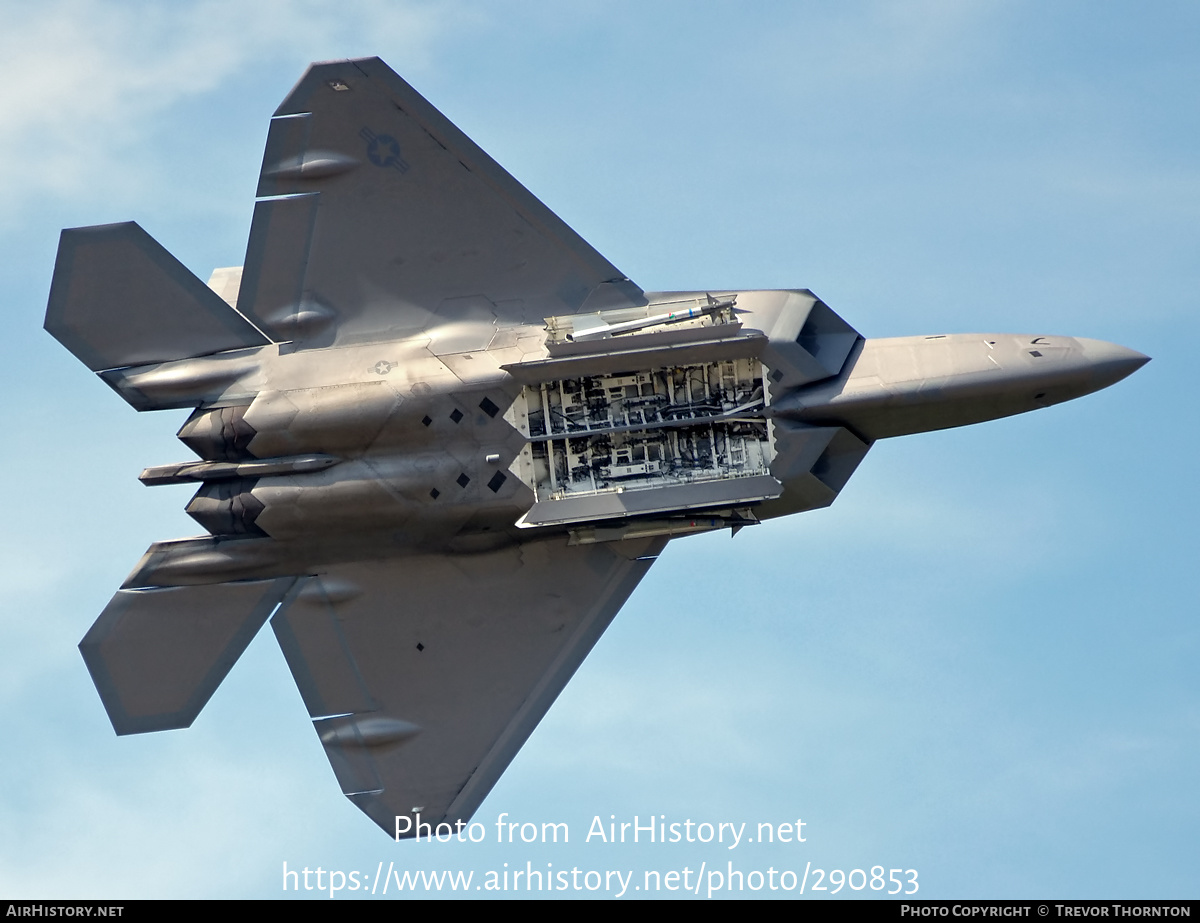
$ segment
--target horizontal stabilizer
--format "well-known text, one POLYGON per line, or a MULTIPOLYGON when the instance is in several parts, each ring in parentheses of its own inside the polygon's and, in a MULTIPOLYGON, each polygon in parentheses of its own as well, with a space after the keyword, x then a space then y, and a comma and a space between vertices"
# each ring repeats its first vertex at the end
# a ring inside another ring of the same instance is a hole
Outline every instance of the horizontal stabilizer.
POLYGON ((44 328, 93 371, 163 362, 264 345, 270 342, 259 330, 201 281, 135 222, 63 230, 61 235, 44 328))
POLYGON ((207 585, 118 591, 81 642, 79 647, 116 732, 120 735, 189 727, 295 580, 288 578, 207 585))

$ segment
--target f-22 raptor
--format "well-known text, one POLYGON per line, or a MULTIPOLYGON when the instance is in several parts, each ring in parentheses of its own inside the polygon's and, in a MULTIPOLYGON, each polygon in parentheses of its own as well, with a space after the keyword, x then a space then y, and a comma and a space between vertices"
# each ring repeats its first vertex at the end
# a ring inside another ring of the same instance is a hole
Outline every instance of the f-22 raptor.
POLYGON ((244 265, 216 271, 206 286, 134 222, 62 231, 45 328, 136 409, 195 408, 177 435, 198 459, 143 471, 144 484, 197 483, 187 510, 209 534, 153 544, 79 644, 117 734, 188 727, 268 618, 344 794, 389 834, 446 829, 468 820, 669 540, 829 506, 876 440, 985 421, 1071 400, 1119 381, 1149 360, 1119 345, 1064 336, 985 334, 866 339, 809 290, 643 292, 377 58, 312 65, 271 119, 244 265))

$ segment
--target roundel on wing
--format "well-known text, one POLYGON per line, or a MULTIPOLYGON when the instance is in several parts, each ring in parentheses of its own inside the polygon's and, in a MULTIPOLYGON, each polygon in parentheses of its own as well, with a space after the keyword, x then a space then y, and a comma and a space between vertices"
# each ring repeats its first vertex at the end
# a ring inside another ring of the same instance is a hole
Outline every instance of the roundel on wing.
POLYGON ((401 162, 400 149, 398 142, 393 137, 386 135, 377 135, 368 141, 367 153, 368 159, 377 166, 390 168, 398 166, 401 162))

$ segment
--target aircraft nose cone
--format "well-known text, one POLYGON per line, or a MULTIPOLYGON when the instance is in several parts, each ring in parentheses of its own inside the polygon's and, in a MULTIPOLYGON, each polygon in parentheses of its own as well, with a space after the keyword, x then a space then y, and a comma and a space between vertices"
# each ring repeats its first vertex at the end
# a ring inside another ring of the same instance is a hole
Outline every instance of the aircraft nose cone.
POLYGON ((1123 379, 1150 361, 1150 357, 1131 349, 1112 343, 1092 339, 1076 338, 1083 350, 1084 359, 1091 370, 1098 388, 1106 387, 1123 379))

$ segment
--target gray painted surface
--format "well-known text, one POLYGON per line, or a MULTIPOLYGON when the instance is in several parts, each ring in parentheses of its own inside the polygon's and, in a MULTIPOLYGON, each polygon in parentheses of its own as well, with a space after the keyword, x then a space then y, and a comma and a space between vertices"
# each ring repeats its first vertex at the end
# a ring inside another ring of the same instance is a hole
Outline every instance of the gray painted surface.
POLYGON ((642 293, 377 59, 314 65, 285 102, 271 126, 244 270, 213 275, 220 296, 155 255, 162 249, 132 224, 64 232, 46 328, 136 408, 195 407, 179 437, 201 460, 149 470, 146 483, 202 482, 188 510, 211 535, 153 545, 80 645, 115 726, 122 733, 188 725, 289 586, 272 624, 344 792, 390 834, 397 815, 451 823, 470 816, 670 537, 828 506, 876 439, 989 420, 1065 401, 1113 384, 1148 360, 1139 353, 1092 339, 984 334, 867 340, 808 290, 642 293), (77 261, 74 242, 117 236, 103 273, 77 261), (219 613, 212 637, 189 641, 210 608, 219 613), (118 299, 109 277, 125 279, 134 298, 118 299), (113 332, 143 330, 129 342, 113 332))

